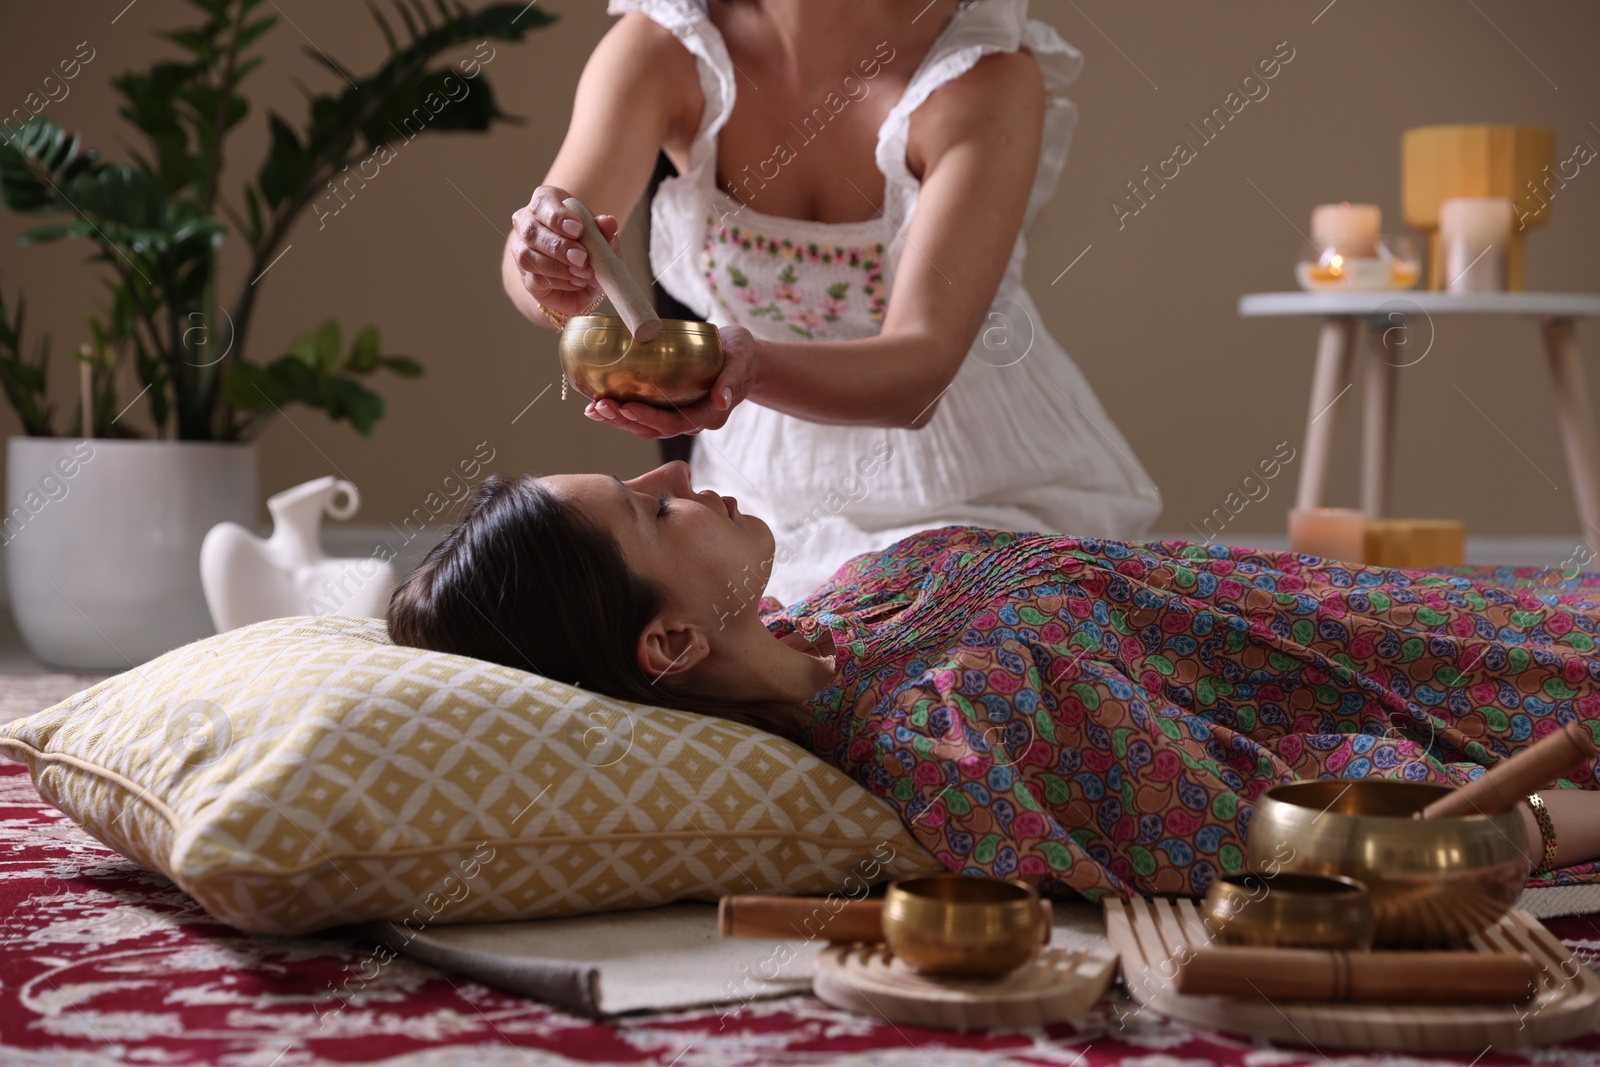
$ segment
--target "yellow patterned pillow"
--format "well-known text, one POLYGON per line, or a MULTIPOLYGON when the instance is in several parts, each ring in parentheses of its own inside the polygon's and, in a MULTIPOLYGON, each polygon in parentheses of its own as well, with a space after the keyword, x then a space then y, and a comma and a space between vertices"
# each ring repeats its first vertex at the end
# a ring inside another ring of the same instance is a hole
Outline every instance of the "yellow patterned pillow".
POLYGON ((381 620, 326 616, 273 619, 186 645, 0 730, 0 753, 26 762, 42 795, 110 847, 169 878, 223 922, 254 932, 297 933, 359 920, 387 919, 411 926, 566 915, 746 892, 822 893, 943 868, 903 827, 890 807, 796 745, 752 728, 705 716, 628 704, 483 660, 392 645, 381 620))

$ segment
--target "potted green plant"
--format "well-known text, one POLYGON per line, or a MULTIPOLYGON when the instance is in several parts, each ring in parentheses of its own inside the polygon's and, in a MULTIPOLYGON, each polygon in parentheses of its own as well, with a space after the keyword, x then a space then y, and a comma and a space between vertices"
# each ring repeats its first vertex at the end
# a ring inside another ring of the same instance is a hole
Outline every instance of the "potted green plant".
POLYGON ((0 198, 13 213, 52 217, 22 233, 23 245, 75 238, 87 242, 110 292, 77 352, 77 409, 59 427, 48 391, 49 344, 26 344, 23 299, 0 299, 0 388, 22 422, 23 434, 8 440, 6 513, 0 522, 13 610, 25 641, 40 659, 59 666, 122 669, 212 631, 198 577, 199 545, 209 527, 225 519, 253 525, 257 507, 254 433, 287 404, 307 404, 367 435, 384 413, 383 399, 366 383, 379 370, 407 377, 422 373, 416 360, 387 352, 370 325, 346 343, 337 322, 325 322, 270 359, 252 359, 248 340, 257 296, 296 223, 312 208, 320 218, 353 168, 380 165, 419 133, 485 130, 503 119, 483 70, 497 41, 516 41, 554 18, 525 3, 492 4, 471 11, 456 0, 393 0, 393 19, 371 7, 389 57, 363 78, 312 48, 306 54, 330 69, 333 92, 310 94, 307 120, 298 128, 273 113, 267 155, 233 198, 224 191, 225 144, 250 111, 240 87, 261 63, 255 47, 278 21, 258 0, 188 0, 204 17, 198 25, 163 34, 185 54, 115 78, 122 114, 144 137, 147 147, 125 163, 112 163, 42 114, 0 128, 0 198), (218 289, 222 253, 243 243, 247 279, 229 302, 218 289), (124 416, 137 404, 145 405, 155 432, 135 433, 124 416), (450 62, 445 56, 476 45, 473 55, 450 62))

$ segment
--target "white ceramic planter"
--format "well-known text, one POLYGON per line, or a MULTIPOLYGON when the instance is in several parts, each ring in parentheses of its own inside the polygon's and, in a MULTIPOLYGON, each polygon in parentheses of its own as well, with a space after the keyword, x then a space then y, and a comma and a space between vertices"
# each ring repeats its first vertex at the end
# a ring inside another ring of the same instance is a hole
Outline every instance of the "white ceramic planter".
POLYGON ((26 437, 8 439, 6 513, 0 531, 13 613, 25 643, 40 660, 58 667, 120 671, 214 632, 201 587, 199 564, 201 542, 211 526, 226 520, 254 526, 257 494, 257 453, 255 444, 26 437))

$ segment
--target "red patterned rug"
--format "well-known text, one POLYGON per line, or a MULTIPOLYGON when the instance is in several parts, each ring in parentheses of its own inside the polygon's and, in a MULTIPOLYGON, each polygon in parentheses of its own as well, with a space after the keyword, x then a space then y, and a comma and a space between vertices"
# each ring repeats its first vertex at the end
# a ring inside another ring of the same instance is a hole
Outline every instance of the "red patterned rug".
MULTIPOLYGON (((347 935, 269 939, 241 933, 214 921, 170 883, 104 848, 41 800, 21 766, 0 758, 0 1063, 12 1067, 97 1067, 120 1064, 286 1067, 377 1062, 393 1067, 540 1067, 551 1064, 653 1064, 662 1067, 721 1067, 849 1062, 928 1067, 957 1063, 1057 1065, 1064 1067, 1203 1067, 1208 1064, 1288 1067, 1419 1062, 1497 1064, 1600 1062, 1600 1034, 1528 1057, 1487 1050, 1474 1062, 1471 1057, 1393 1057, 1287 1048, 1174 1025, 1110 1001, 1081 1026, 966 1035, 882 1023, 831 1008, 808 996, 599 1022, 570 1015, 397 957, 384 961, 371 944, 347 935)), ((1592 966, 1600 962, 1600 918, 1577 918, 1547 923, 1592 966)))

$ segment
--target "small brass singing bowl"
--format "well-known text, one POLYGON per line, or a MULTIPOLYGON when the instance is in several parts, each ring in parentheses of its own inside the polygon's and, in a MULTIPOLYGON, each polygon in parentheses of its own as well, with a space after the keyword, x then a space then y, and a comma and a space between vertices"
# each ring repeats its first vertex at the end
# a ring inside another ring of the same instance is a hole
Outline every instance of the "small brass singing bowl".
POLYGON ((1310 948, 1365 951, 1373 947, 1375 923, 1370 897, 1364 885, 1352 878, 1280 872, 1276 874, 1252 872, 1222 876, 1211 883, 1200 908, 1206 924, 1224 943, 1260 947, 1288 946, 1310 948))
POLYGON ((1028 962, 1039 952, 1046 928, 1036 889, 1024 883, 973 876, 947 874, 897 881, 888 887, 882 912, 883 938, 893 954, 913 969, 927 975, 967 978, 994 978, 1010 973, 1028 962))
POLYGON ((1375 945, 1388 948, 1444 947, 1463 942, 1498 922, 1522 893, 1536 849, 1526 840, 1526 829, 1516 809, 1496 814, 1420 820, 1410 816, 1453 789, 1449 785, 1378 779, 1359 780, 1317 779, 1276 785, 1263 792, 1255 805, 1248 834, 1247 865, 1252 870, 1347 876, 1367 886, 1375 921, 1375 945))
POLYGON ((686 406, 706 398, 725 361, 716 327, 709 323, 671 319, 663 320, 660 335, 648 342, 636 342, 622 320, 617 316, 590 315, 571 318, 559 335, 558 351, 563 373, 576 390, 592 400, 637 401, 661 407, 686 406))

